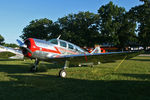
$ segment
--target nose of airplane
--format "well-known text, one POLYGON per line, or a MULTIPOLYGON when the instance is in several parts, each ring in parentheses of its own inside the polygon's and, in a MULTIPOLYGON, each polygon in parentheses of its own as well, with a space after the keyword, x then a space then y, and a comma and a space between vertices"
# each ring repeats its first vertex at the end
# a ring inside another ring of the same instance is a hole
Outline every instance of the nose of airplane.
POLYGON ((18 40, 17 41, 19 45, 19 46, 21 49, 24 56, 31 57, 32 55, 32 50, 31 52, 30 47, 31 45, 30 40, 26 39, 28 40, 25 40, 24 44, 22 41, 18 40))

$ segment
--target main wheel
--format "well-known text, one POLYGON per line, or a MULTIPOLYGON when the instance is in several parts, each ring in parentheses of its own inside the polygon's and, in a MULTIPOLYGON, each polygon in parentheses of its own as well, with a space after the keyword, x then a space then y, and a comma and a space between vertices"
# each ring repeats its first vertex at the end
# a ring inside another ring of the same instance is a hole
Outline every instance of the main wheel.
POLYGON ((37 68, 34 66, 32 66, 30 70, 32 72, 37 72, 37 68))
POLYGON ((65 78, 66 76, 67 75, 65 70, 63 68, 61 71, 60 69, 59 76, 60 77, 65 78))

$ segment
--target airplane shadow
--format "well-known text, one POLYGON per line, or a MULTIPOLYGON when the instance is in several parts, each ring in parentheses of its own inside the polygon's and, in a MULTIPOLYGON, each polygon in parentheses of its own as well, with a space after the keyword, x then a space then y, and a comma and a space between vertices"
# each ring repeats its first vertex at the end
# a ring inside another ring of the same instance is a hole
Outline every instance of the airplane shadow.
MULTIPOLYGON (((56 100, 78 100, 76 99, 83 100, 131 100, 135 99, 136 100, 148 100, 150 97, 150 81, 139 81, 129 80, 131 81, 125 80, 87 80, 75 79, 67 78, 63 79, 56 76, 47 75, 41 74, 35 74, 34 76, 16 75, 10 75, 8 76, 12 78, 17 80, 15 81, 0 81, 0 96, 1 100, 9 100, 13 98, 15 100, 17 99, 22 100, 51 100, 49 99, 56 100)), ((129 74, 126 75, 141 78, 146 78, 148 77, 142 74, 140 75, 133 74, 135 75, 129 74)), ((148 75, 149 79, 150 75, 148 75)))
MULTIPOLYGON (((0 72, 7 72, 8 74, 19 73, 31 73, 30 70, 33 65, 34 65, 33 62, 27 62, 22 60, 8 59, 2 58, 4 59, 0 59, 0 61, 5 62, 6 60, 6 62, 10 61, 10 62, 8 65, 7 63, 5 64, 6 63, 0 64, 0 72), (14 60, 16 63, 18 60, 18 64, 13 64, 14 60), (12 65, 11 63, 12 61, 12 65)), ((40 63, 38 67, 38 72, 44 72, 48 70, 49 69, 57 69, 60 68, 58 69, 63 68, 61 67, 65 65, 59 65, 48 63, 40 63)))
MULTIPOLYGON (((112 73, 110 74, 121 75, 127 77, 131 77, 141 79, 141 81, 133 80, 85 80, 81 79, 65 78, 59 78, 58 76, 41 74, 35 73, 32 75, 16 75, 16 73, 29 73, 29 68, 30 63, 25 63, 27 64, 20 65, 16 65, 0 64, 0 72, 4 72, 8 73, 7 78, 5 79, 1 79, 4 77, 0 77, 0 100, 13 100, 11 99, 18 100, 101 100, 134 100, 132 99, 139 100, 149 100, 150 98, 150 74, 131 74, 119 73, 121 74, 116 73, 112 73)), ((46 68, 60 68, 60 66, 57 66, 49 64, 42 63, 42 67, 46 65, 46 68)))
POLYGON ((9 74, 18 73, 29 73, 29 67, 28 67, 25 65, 14 65, 4 64, 0 64, 0 72, 5 72, 9 74))
POLYGON ((146 80, 150 80, 150 74, 129 74, 123 73, 119 73, 115 74, 117 73, 112 73, 112 75, 120 75, 128 77, 132 77, 138 79, 146 80))
POLYGON ((128 60, 139 61, 143 61, 148 62, 146 61, 150 62, 150 59, 130 59, 128 60))
MULTIPOLYGON (((31 64, 26 63, 25 65, 14 65, 4 64, 0 64, 0 72, 6 72, 10 74, 15 73, 33 73, 29 70, 32 68, 30 67, 34 65, 30 63, 31 64)), ((54 64, 41 64, 40 66, 39 64, 38 71, 39 72, 45 72, 49 69, 58 69, 62 68, 62 66, 54 64)))
POLYGON ((23 59, 12 59, 4 58, 0 58, 0 61, 23 61, 23 59))
POLYGON ((144 57, 144 59, 143 58, 141 58, 142 56, 139 56, 138 58, 132 58, 132 59, 128 59, 128 60, 133 60, 133 61, 142 61, 142 62, 149 62, 150 61, 150 57, 148 56, 148 57, 144 57), (138 58, 139 58, 139 59, 138 58))

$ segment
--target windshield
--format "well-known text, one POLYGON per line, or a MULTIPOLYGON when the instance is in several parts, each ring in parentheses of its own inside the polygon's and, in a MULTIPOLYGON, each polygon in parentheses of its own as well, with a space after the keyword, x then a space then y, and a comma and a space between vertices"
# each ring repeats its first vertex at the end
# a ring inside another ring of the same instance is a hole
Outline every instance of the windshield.
POLYGON ((57 39, 53 39, 49 41, 50 43, 58 45, 58 43, 57 39))

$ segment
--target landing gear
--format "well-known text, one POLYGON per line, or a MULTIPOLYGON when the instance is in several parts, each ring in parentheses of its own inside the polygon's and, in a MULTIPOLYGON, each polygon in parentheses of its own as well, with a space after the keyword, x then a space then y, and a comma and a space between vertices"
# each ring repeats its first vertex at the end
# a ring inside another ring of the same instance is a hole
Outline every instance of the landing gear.
POLYGON ((69 67, 69 64, 70 62, 66 60, 65 63, 64 67, 60 70, 59 75, 59 77, 65 78, 67 75, 67 74, 65 70, 65 69, 69 67))
MULTIPOLYGON (((59 71, 59 77, 65 78, 67 75, 66 71, 64 70, 69 67, 69 64, 70 62, 66 60, 65 63, 64 67, 59 71)), ((31 68, 30 71, 33 72, 37 72, 37 68, 39 63, 39 60, 37 59, 35 59, 35 63, 34 64, 31 68)))
POLYGON ((35 59, 35 63, 34 64, 31 68, 30 71, 33 72, 37 72, 37 68, 39 63, 39 60, 37 59, 35 59))
POLYGON ((37 72, 37 67, 36 66, 32 66, 30 69, 31 72, 37 72))
POLYGON ((60 77, 65 78, 67 74, 65 70, 63 68, 61 71, 60 69, 59 76, 60 77))

